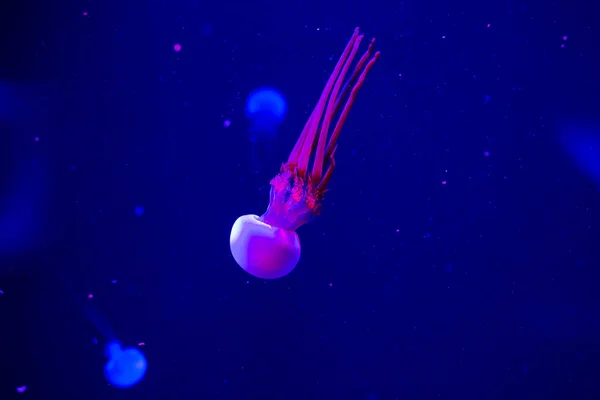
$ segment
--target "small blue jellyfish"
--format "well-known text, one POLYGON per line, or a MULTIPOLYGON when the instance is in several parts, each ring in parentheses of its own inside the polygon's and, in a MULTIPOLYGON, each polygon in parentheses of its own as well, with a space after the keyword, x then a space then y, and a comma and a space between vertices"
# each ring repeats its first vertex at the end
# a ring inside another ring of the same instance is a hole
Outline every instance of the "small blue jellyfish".
POLYGON ((105 365, 104 371, 106 378, 110 384, 119 388, 128 388, 137 384, 144 377, 147 367, 147 362, 142 352, 135 348, 122 348, 120 343, 114 341, 107 344, 106 348, 106 352, 109 359, 105 365))
POLYGON ((287 111, 287 105, 285 100, 280 92, 272 88, 259 88, 251 93, 248 97, 246 104, 246 115, 251 120, 253 125, 252 130, 252 139, 255 140, 260 136, 272 136, 278 125, 282 122, 286 115, 287 111))

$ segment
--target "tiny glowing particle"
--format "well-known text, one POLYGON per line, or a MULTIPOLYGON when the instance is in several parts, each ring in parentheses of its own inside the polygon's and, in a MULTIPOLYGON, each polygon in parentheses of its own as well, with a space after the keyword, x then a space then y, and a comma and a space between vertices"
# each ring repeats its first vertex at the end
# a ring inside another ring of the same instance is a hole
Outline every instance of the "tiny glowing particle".
POLYGON ((446 182, 445 180, 441 182, 443 184, 441 185, 446 185, 447 184, 447 180, 446 182))
POLYGON ((229 120, 225 120, 223 124, 224 127, 227 128, 231 125, 231 121, 229 120))
POLYGON ((144 342, 140 342, 139 341, 138 346, 145 346, 145 343, 144 342))
POLYGON ((37 137, 34 137, 34 141, 36 142, 39 142, 40 138, 39 140, 39 137, 35 136, 37 137))
POLYGON ((490 28, 491 26, 491 24, 487 24, 487 28, 490 28))
POLYGON ((85 12, 82 12, 83 17, 84 16, 88 16, 88 12, 87 11, 83 11, 85 12))
POLYGON ((567 41, 568 37, 568 35, 567 37, 566 35, 562 37, 563 41, 567 41))
POLYGON ((174 45, 173 48, 175 52, 180 52, 182 48, 181 44, 178 43, 174 45))
POLYGON ((139 216, 143 215, 145 211, 144 207, 140 206, 136 206, 134 209, 134 213, 138 216, 139 216))
POLYGON ((485 150, 483 154, 485 157, 489 157, 490 156, 490 152, 486 151, 485 150))
POLYGON ((88 294, 87 298, 90 299, 92 299, 94 297, 93 294, 89 293, 91 294, 88 294))
POLYGON ((0 291, 0 295, 3 295, 4 293, 1 289, 0 291))
POLYGON ((332 287, 333 285, 333 283, 329 283, 329 287, 332 287))
POLYGON ((27 387, 25 385, 23 386, 17 387, 16 390, 18 393, 24 393, 26 391, 27 387))

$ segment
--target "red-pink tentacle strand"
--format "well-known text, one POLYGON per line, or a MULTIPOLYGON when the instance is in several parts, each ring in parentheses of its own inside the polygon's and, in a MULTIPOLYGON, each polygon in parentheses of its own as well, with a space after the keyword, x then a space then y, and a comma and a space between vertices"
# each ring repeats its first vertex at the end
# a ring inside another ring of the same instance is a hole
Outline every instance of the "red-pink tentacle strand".
POLYGON ((333 174, 335 167, 335 158, 334 160, 336 149, 337 151, 337 145, 332 152, 329 158, 330 162, 326 172, 323 178, 319 184, 318 184, 316 189, 317 193, 321 194, 325 193, 326 187, 330 180, 333 174))
POLYGON ((371 58, 362 72, 351 92, 349 97, 343 109, 337 122, 328 144, 327 148, 326 157, 329 157, 332 153, 336 145, 337 140, 350 110, 355 100, 357 94, 359 90, 363 84, 366 76, 377 60, 380 56, 380 52, 376 52, 373 58, 371 58))
POLYGON ((368 48, 363 55, 356 65, 350 78, 346 83, 337 99, 334 113, 337 114, 340 108, 343 101, 347 95, 350 88, 351 88, 362 69, 368 58, 371 56, 374 44, 376 39, 372 38, 371 42, 369 44, 368 48))
POLYGON ((327 83, 316 106, 315 110, 308 124, 309 126, 306 132, 306 136, 304 140, 299 154, 298 163, 298 170, 301 177, 305 177, 314 142, 316 138, 317 131, 322 114, 325 107, 325 103, 329 95, 335 81, 358 35, 358 28, 356 28, 343 53, 339 59, 334 70, 327 83))
POLYGON ((353 47, 337 79, 328 101, 326 112, 319 132, 318 144, 315 155, 312 172, 312 181, 318 183, 321 179, 323 172, 323 167, 326 147, 330 124, 334 116, 335 108, 335 104, 341 87, 345 77, 352 63, 360 45, 363 35, 359 35, 354 42, 353 47))

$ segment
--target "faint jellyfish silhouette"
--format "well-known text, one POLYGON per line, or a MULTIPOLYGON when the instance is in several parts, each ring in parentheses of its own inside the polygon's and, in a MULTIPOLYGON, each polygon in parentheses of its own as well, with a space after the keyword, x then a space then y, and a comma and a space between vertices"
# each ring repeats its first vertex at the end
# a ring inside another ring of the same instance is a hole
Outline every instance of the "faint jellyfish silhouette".
POLYGON ((145 357, 142 352, 135 348, 130 347, 126 348, 122 348, 121 344, 117 341, 111 341, 106 346, 106 354, 109 359, 105 365, 104 370, 105 376, 109 383, 114 386, 120 388, 128 388, 134 386, 142 380, 146 372, 147 364, 145 357))
POLYGON ((600 132, 597 121, 587 121, 579 119, 575 121, 562 122, 562 134, 560 138, 563 147, 572 159, 581 170, 595 181, 596 184, 600 185, 600 132))
POLYGON ((287 111, 287 104, 282 94, 273 88, 263 87, 254 91, 248 96, 246 104, 246 116, 250 119, 251 123, 250 138, 252 142, 263 139, 271 139, 275 134, 278 127, 285 118, 287 111))
MULTIPOLYGON (((118 388, 128 388, 134 386, 142 380, 147 370, 147 362, 145 357, 141 351, 132 347, 123 348, 121 344, 117 339, 112 327, 107 318, 100 314, 91 306, 89 302, 82 302, 74 291, 70 280, 65 274, 60 274, 67 290, 81 307, 84 315, 96 328, 108 342, 104 349, 108 360, 104 367, 104 373, 105 377, 110 384, 118 388)), ((98 340, 94 336, 93 340, 94 344, 98 344, 98 340)))
POLYGON ((38 134, 42 128, 38 121, 42 119, 33 110, 40 107, 23 86, 10 86, 0 83, 0 255, 18 253, 36 245, 39 239, 41 222, 42 199, 46 182, 44 178, 46 169, 42 163, 43 150, 34 143, 40 140, 38 134))

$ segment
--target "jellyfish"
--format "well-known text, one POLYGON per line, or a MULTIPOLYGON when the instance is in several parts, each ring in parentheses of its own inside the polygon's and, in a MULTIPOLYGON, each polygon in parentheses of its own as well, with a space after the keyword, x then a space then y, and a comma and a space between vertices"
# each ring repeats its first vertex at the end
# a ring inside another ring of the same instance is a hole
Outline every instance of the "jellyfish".
POLYGON ((367 50, 357 63, 349 79, 343 84, 363 37, 356 28, 334 69, 314 109, 290 154, 287 161, 282 166, 279 173, 270 181, 270 199, 266 212, 261 216, 251 214, 239 217, 233 225, 230 236, 230 247, 232 255, 240 267, 253 276, 264 279, 276 279, 287 275, 294 269, 300 259, 301 251, 300 241, 296 230, 320 214, 324 195, 335 168, 335 156, 338 138, 355 98, 367 75, 379 57, 379 51, 372 55, 375 39, 371 40, 367 50), (335 125, 331 122, 337 117, 335 125))
POLYGON ((261 88, 252 92, 247 99, 246 108, 247 117, 262 125, 274 126, 280 123, 285 117, 287 110, 286 102, 282 94, 274 88, 261 88))
POLYGON ((246 102, 246 115, 252 124, 250 128, 250 142, 267 142, 274 138, 277 132, 277 129, 285 117, 287 110, 287 105, 283 96, 280 92, 272 88, 267 87, 257 89, 250 94, 246 102))
MULTIPOLYGON (((108 382, 113 386, 122 389, 129 388, 139 383, 145 375, 147 368, 147 362, 145 356, 139 349, 132 347, 123 347, 120 341, 116 338, 116 334, 107 318, 96 310, 90 303, 81 301, 81 296, 76 294, 71 281, 69 277, 60 271, 59 276, 66 290, 73 298, 76 304, 80 305, 84 315, 102 335, 108 341, 104 348, 105 354, 108 359, 104 366, 104 375, 108 382)), ((93 340, 94 344, 98 344, 98 339, 94 337, 93 340)), ((89 294, 86 299, 92 299, 95 297, 89 294)))
POLYGON ((106 347, 106 353, 109 358, 104 369, 106 379, 114 386, 121 388, 128 388, 135 385, 144 377, 147 367, 147 362, 142 352, 134 348, 122 348, 121 344, 117 341, 110 341, 106 347))

